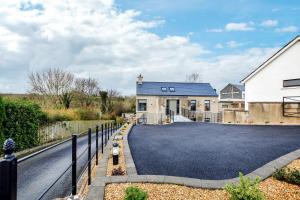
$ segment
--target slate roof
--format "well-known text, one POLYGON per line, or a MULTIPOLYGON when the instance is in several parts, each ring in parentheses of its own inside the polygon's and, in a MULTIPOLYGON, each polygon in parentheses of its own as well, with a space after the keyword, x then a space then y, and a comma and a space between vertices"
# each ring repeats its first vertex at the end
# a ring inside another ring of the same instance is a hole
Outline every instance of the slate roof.
POLYGON ((167 96, 219 96, 209 83, 197 83, 177 82, 144 82, 141 84, 136 83, 136 95, 167 96), (170 92, 169 87, 173 87, 175 88, 175 92, 170 92), (162 87, 168 88, 167 89, 166 93, 162 91, 162 87))
POLYGON ((243 91, 245 91, 245 86, 244 85, 232 84, 234 86, 240 90, 243 91))

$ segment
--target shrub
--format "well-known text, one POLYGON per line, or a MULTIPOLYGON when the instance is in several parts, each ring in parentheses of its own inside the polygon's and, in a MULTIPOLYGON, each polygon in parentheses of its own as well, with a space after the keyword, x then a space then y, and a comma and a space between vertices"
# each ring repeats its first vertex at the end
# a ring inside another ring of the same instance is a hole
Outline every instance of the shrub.
POLYGON ((74 109, 46 109, 45 112, 47 112, 49 120, 49 122, 53 122, 64 121, 79 120, 79 117, 74 109))
POLYGON ((119 167, 112 170, 112 176, 118 176, 125 175, 125 171, 123 170, 122 169, 120 165, 119 167))
POLYGON ((48 121, 47 115, 41 109, 38 105, 27 101, 21 100, 4 100, 4 106, 6 118, 3 122, 3 133, 5 138, 12 138, 16 143, 16 149, 17 151, 32 147, 38 145, 39 141, 38 134, 38 127, 48 121))
POLYGON ((285 181, 289 183, 294 184, 300 185, 300 171, 295 169, 283 168, 276 170, 272 176, 278 180, 285 181))
POLYGON ((100 119, 99 113, 93 110, 85 109, 78 109, 76 112, 78 115, 81 121, 82 120, 96 120, 100 119))
POLYGON ((4 104, 1 95, 0 97, 0 147, 3 143, 5 138, 3 132, 3 122, 5 121, 6 117, 4 104))
POLYGON ((273 177, 278 180, 284 180, 286 175, 285 169, 283 168, 279 169, 278 169, 274 172, 273 177))
POLYGON ((230 199, 233 200, 261 200, 265 199, 263 194, 259 189, 259 182, 260 182, 259 178, 257 178, 253 181, 249 180, 251 179, 247 177, 244 177, 242 173, 239 173, 240 181, 238 185, 230 184, 225 186, 225 190, 231 195, 230 199))
POLYGON ((124 200, 146 200, 148 196, 147 192, 144 191, 136 187, 128 187, 125 192, 126 193, 125 196, 124 200))

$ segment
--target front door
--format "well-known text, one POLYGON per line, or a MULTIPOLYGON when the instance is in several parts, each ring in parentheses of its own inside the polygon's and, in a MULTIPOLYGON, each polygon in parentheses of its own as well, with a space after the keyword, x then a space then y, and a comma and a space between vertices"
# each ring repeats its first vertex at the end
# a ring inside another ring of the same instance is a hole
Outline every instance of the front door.
POLYGON ((179 100, 175 100, 172 99, 168 100, 167 101, 167 107, 166 114, 167 114, 171 113, 169 112, 170 110, 174 111, 174 112, 177 116, 179 113, 179 102, 180 104, 179 100))

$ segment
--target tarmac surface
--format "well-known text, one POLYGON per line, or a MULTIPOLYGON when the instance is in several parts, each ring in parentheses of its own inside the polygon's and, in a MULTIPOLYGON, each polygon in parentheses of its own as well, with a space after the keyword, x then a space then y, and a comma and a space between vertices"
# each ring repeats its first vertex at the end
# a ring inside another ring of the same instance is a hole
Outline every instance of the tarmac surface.
POLYGON ((228 125, 208 123, 186 122, 182 122, 169 125, 139 125, 135 126, 129 136, 129 145, 136 168, 139 175, 164 175, 186 177, 213 180, 220 180, 238 177, 238 173, 248 174, 267 163, 281 156, 300 148, 300 126, 243 125, 228 125))

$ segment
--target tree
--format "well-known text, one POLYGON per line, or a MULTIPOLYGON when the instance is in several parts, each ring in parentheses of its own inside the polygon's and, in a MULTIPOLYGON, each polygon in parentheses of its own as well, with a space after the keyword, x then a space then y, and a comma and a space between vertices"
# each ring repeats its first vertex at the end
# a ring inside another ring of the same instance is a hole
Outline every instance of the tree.
POLYGON ((108 105, 108 111, 111 112, 113 108, 113 103, 114 105, 113 99, 119 97, 120 95, 120 94, 117 90, 111 89, 107 91, 108 95, 107 101, 108 105))
POLYGON ((72 73, 61 70, 63 69, 57 68, 51 68, 47 70, 40 72, 32 72, 29 76, 30 83, 31 87, 31 92, 47 96, 48 97, 55 101, 55 103, 59 102, 60 103, 67 109, 68 109, 70 105, 73 98, 73 94, 72 93, 74 85, 74 76, 72 73))
POLYGON ((80 78, 75 80, 75 89, 79 97, 79 100, 82 106, 85 104, 86 106, 90 106, 92 103, 94 98, 93 97, 97 95, 99 92, 99 84, 97 80, 89 77, 90 78, 80 78))
POLYGON ((112 112, 113 110, 114 103, 114 99, 120 96, 120 94, 117 90, 111 89, 106 91, 101 91, 99 92, 101 101, 101 110, 103 113, 112 112))
POLYGON ((186 82, 194 82, 192 83, 201 82, 202 81, 202 77, 200 73, 194 72, 196 73, 193 73, 186 75, 186 82))
POLYGON ((108 105, 107 101, 108 97, 108 92, 106 91, 100 91, 99 94, 100 94, 101 104, 101 110, 104 114, 105 113, 108 111, 108 105))

